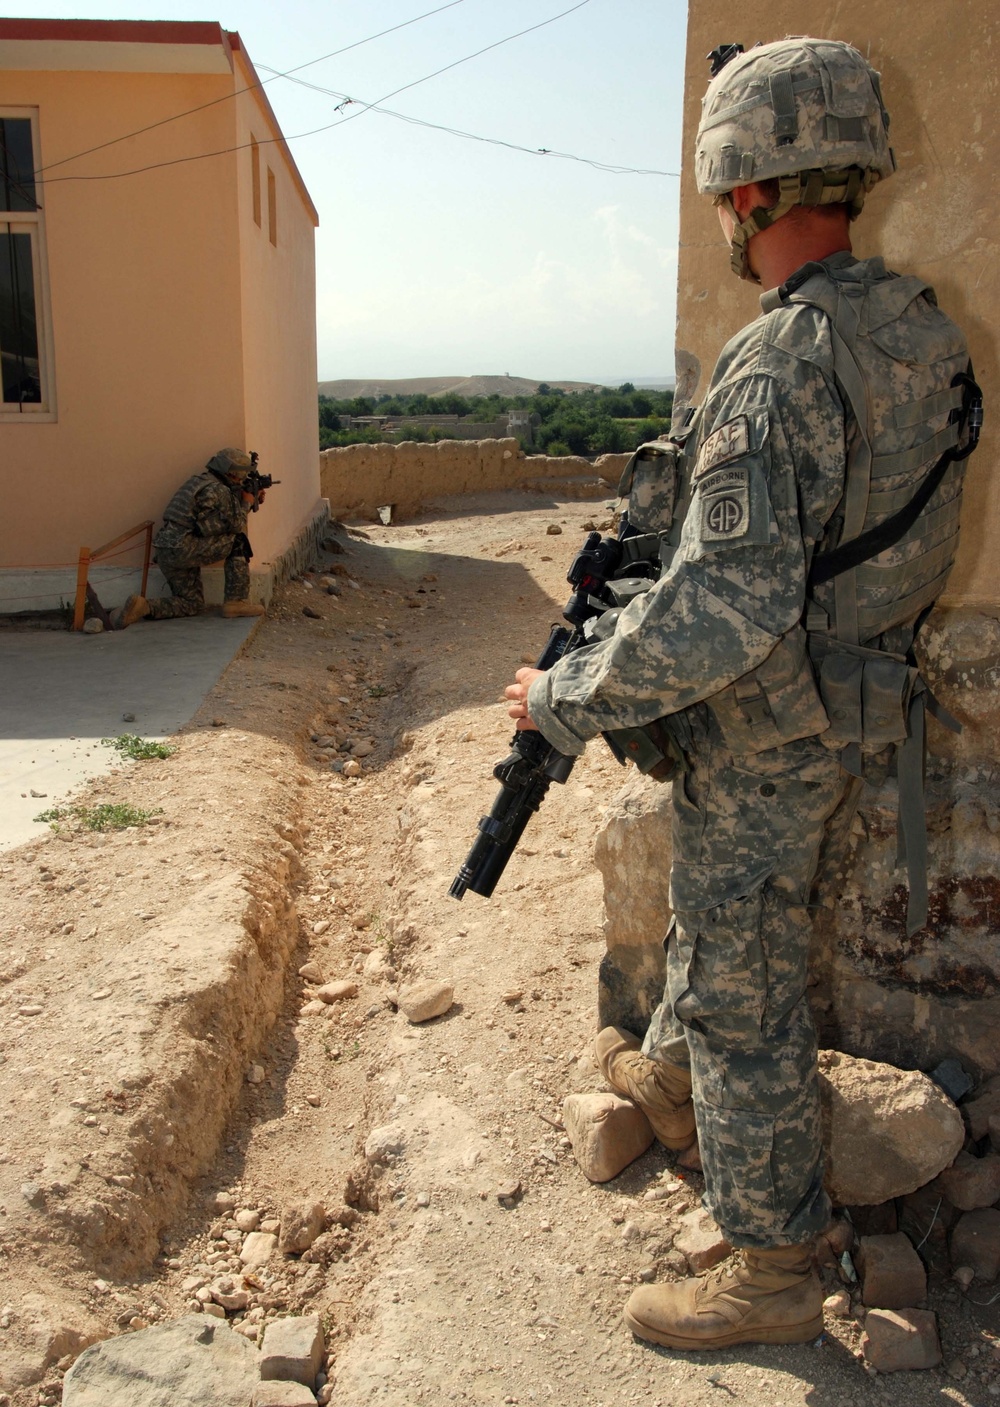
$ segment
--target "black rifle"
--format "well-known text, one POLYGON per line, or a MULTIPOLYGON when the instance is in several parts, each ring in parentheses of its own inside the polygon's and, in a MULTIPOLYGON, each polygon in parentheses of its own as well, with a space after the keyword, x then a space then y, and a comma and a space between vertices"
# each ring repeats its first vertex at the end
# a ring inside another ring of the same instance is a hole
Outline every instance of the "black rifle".
POLYGON ((254 451, 250 456, 254 463, 241 482, 240 487, 242 491, 252 494, 253 500, 251 511, 258 512, 262 492, 281 482, 268 474, 261 474, 256 466, 257 455, 254 451))
MULTIPOLYGON (((493 768, 493 776, 502 784, 489 815, 480 819, 476 840, 450 888, 450 896, 461 900, 468 889, 489 899, 534 812, 538 810, 552 782, 566 783, 576 759, 561 753, 536 730, 523 730, 514 733, 510 754, 493 768)), ((621 541, 601 537, 597 531, 591 532, 571 567, 566 580, 575 588, 563 614, 573 629, 555 625, 534 668, 547 670, 572 651, 588 643, 583 630, 584 622, 610 608, 614 601, 606 594, 606 585, 621 563, 623 552, 621 541)), ((618 747, 607 739, 619 761, 626 760, 618 747)))

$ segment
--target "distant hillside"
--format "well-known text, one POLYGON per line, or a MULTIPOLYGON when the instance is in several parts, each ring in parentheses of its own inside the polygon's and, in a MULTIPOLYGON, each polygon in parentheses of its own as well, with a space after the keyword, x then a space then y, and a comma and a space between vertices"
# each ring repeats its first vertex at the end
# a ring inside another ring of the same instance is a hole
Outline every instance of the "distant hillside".
POLYGON ((319 394, 335 400, 346 400, 361 396, 370 397, 425 394, 431 396, 453 393, 469 398, 494 394, 510 396, 515 395, 534 395, 541 383, 569 392, 600 389, 600 383, 557 380, 548 382, 506 375, 481 375, 462 377, 436 377, 401 379, 368 379, 323 381, 318 384, 319 394))

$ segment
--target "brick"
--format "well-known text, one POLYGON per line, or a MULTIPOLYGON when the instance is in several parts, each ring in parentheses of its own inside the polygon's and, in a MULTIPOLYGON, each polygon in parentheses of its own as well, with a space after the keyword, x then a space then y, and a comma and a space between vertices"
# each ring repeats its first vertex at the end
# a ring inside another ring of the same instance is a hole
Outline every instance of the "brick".
POLYGON ((255 1387, 251 1401, 251 1407, 315 1407, 317 1399, 309 1388, 296 1381, 271 1380, 258 1383, 255 1387))
POLYGON ((710 1215, 702 1210, 696 1210, 680 1217, 680 1230, 674 1238, 673 1249, 684 1255, 691 1271, 695 1274, 703 1273, 726 1258, 732 1252, 732 1247, 710 1215))
POLYGON ((563 1103, 563 1123, 572 1145, 574 1155, 583 1173, 592 1183, 609 1181, 649 1148, 655 1136, 644 1112, 630 1101, 613 1093, 570 1094, 563 1103))
POLYGON ((942 1359, 936 1316, 933 1312, 916 1309, 895 1310, 873 1309, 866 1316, 864 1333, 861 1344, 865 1361, 883 1373, 905 1370, 929 1369, 940 1364, 942 1359))
POLYGON ((915 1305, 924 1300, 926 1293, 926 1274, 922 1261, 907 1237, 901 1233, 889 1235, 862 1237, 856 1260, 861 1279, 863 1299, 866 1306, 889 1310, 900 1309, 915 1305))
POLYGON ((978 1279, 991 1283, 1000 1272, 1000 1211, 990 1208, 968 1211, 959 1220, 951 1234, 951 1259, 954 1267, 968 1266, 973 1269, 978 1279))
POLYGON ((260 1375, 262 1380, 279 1380, 296 1382, 312 1388, 322 1363, 324 1344, 321 1322, 319 1315, 278 1318, 266 1326, 261 1350, 260 1375))
POLYGON ((1000 1198, 1000 1156, 991 1153, 979 1159, 966 1152, 960 1152, 952 1165, 941 1173, 933 1184, 934 1188, 959 1210, 968 1211, 991 1206, 1000 1198))

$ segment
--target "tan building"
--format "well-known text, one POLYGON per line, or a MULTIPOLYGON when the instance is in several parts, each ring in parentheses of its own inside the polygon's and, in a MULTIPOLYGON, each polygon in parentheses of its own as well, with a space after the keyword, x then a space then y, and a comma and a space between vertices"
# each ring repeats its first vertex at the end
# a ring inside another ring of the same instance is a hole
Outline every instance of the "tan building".
MULTIPOLYGON (((3 507, 0 517, 0 612, 55 606, 73 596, 78 549, 99 546, 144 519, 157 519, 174 490, 223 445, 258 450, 261 471, 281 480, 251 524, 255 594, 268 594, 270 585, 321 531, 326 515, 319 488, 316 388, 314 232, 318 217, 239 35, 212 23, 0 20, 0 455, 3 507)), ((90 573, 106 605, 122 599, 137 579, 121 575, 134 554, 90 573)))
MULTIPOLYGON (((918 649, 935 693, 964 726, 957 738, 931 719, 928 726, 929 925, 911 938, 905 932, 906 875, 895 867, 897 797, 894 777, 865 793, 837 905, 818 917, 813 996, 822 1041, 842 1050, 928 1069, 945 1057, 957 1057, 977 1075, 1000 1071, 997 1025, 1000 1014, 1000 825, 997 784, 1000 718, 1000 477, 997 473, 1000 339, 1000 265, 993 210, 997 189, 995 152, 1000 148, 1000 74, 987 57, 1000 49, 1000 9, 963 0, 912 0, 904 10, 875 12, 868 0, 748 0, 736 10, 721 0, 690 0, 685 86, 677 338, 678 401, 696 403, 704 396, 715 360, 728 339, 759 313, 758 290, 730 275, 728 253, 711 199, 697 195, 693 172, 695 136, 710 70, 705 55, 722 43, 754 44, 802 33, 851 42, 880 70, 899 171, 871 193, 852 234, 859 257, 880 253, 893 269, 922 276, 935 287, 940 303, 964 328, 986 403, 986 428, 967 470, 960 553, 945 596, 921 633, 918 649)), ((642 1029, 662 988, 662 953, 656 941, 670 918, 665 887, 657 893, 654 876, 666 874, 669 826, 664 788, 621 799, 602 835, 598 857, 605 876, 608 952, 602 972, 602 1017, 642 1029)))

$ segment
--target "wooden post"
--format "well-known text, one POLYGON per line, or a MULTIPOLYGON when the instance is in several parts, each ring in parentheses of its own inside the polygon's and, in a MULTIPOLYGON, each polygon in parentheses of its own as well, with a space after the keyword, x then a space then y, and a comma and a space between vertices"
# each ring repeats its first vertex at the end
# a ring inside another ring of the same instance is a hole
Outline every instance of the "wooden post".
POLYGON ((84 547, 80 549, 77 577, 77 585, 74 610, 73 630, 82 631, 84 621, 89 567, 91 556, 90 549, 84 547))
POLYGON ((145 524, 145 545, 143 569, 140 594, 144 597, 146 597, 151 554, 153 531, 153 523, 150 521, 145 524))

